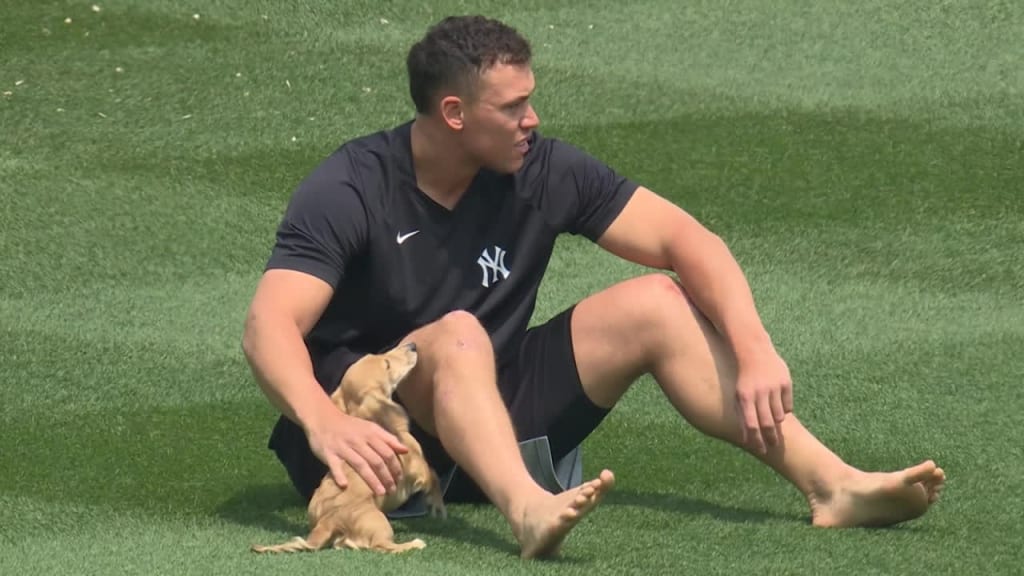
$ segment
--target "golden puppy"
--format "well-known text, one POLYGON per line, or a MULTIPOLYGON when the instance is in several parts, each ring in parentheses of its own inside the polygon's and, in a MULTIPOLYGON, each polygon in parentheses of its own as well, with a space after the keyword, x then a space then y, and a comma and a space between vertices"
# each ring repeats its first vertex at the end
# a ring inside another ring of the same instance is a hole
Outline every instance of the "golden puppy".
POLYGON ((385 514, 398 508, 417 492, 425 490, 432 516, 446 517, 446 513, 438 478, 425 459, 420 445, 409 431, 408 413, 391 398, 397 386, 415 366, 417 355, 415 345, 410 343, 393 349, 383 354, 364 356, 348 369, 339 387, 331 396, 335 405, 350 415, 374 421, 393 434, 408 448, 408 453, 399 456, 402 467, 402 476, 393 494, 377 496, 363 479, 349 466, 343 463, 348 484, 346 489, 340 488, 330 473, 326 475, 312 497, 308 507, 308 518, 311 531, 306 538, 296 537, 286 543, 274 546, 251 546, 254 553, 314 551, 330 545, 335 548, 368 549, 396 553, 426 547, 420 538, 401 544, 395 543, 393 529, 385 514))

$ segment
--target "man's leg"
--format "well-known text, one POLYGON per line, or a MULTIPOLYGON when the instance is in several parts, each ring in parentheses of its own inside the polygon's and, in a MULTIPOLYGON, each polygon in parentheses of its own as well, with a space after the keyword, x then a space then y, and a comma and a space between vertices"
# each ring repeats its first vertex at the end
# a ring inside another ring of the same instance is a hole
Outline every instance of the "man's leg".
MULTIPOLYGON (((680 415, 704 433, 741 446, 741 428, 735 405, 736 364, 730 348, 711 323, 692 305, 680 286, 667 275, 651 275, 627 281, 587 298, 576 307, 572 324, 573 343, 578 369, 585 392, 597 406, 612 407, 639 376, 650 372, 680 415)), ((929 461, 901 471, 883 474, 862 472, 846 464, 804 428, 795 415, 790 413, 780 425, 782 441, 764 454, 749 451, 793 483, 808 499, 814 524, 824 526, 888 525, 921 516, 936 499, 944 484, 944 472, 929 461)))
POLYGON ((426 431, 437 436, 447 452, 474 480, 508 520, 524 557, 544 556, 557 552, 562 540, 583 516, 594 508, 615 480, 610 471, 603 471, 599 477, 564 493, 553 495, 536 484, 524 465, 509 416, 498 390, 494 354, 487 333, 471 313, 453 312, 436 322, 414 332, 402 341, 416 343, 419 359, 413 371, 399 387, 398 395, 414 420, 426 431))

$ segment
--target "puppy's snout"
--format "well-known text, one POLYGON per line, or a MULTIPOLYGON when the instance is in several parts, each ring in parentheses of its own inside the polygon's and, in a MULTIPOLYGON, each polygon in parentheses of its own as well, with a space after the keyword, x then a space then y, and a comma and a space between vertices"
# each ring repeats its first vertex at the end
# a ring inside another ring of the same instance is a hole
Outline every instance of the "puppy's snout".
POLYGON ((417 350, 416 344, 413 342, 409 342, 406 346, 407 349, 411 352, 416 352, 417 350))

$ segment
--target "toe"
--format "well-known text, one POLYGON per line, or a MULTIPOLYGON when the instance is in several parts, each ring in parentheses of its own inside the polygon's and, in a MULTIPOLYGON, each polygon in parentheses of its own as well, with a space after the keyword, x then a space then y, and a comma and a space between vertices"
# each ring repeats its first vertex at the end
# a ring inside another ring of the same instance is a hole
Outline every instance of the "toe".
MULTIPOLYGON (((942 492, 942 489, 946 487, 945 480, 945 475, 936 474, 932 481, 927 486, 929 496, 934 496, 936 500, 942 492)), ((943 468, 939 468, 940 473, 943 468)))
POLYGON ((933 477, 936 470, 935 463, 929 460, 910 468, 904 470, 903 480, 904 484, 909 486, 921 482, 925 482, 929 480, 933 477))
POLYGON ((931 491, 941 490, 945 482, 945 474, 941 468, 937 468, 930 478, 924 482, 927 489, 931 491))

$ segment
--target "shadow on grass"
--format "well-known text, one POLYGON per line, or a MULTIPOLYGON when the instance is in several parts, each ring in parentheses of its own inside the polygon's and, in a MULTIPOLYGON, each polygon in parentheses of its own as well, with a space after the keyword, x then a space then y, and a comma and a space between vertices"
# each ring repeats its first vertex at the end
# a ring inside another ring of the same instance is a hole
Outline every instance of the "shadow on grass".
MULTIPOLYGON (((777 522, 810 527, 813 523, 810 514, 785 514, 766 510, 746 509, 721 505, 706 501, 673 494, 659 493, 648 493, 617 489, 606 497, 604 505, 641 507, 657 511, 694 517, 707 517, 718 521, 739 524, 763 524, 771 522, 777 522)), ((893 531, 909 531, 930 530, 932 527, 924 528, 912 521, 886 526, 872 526, 846 529, 883 533, 893 531)))
MULTIPOLYGON (((426 540, 429 546, 432 538, 442 539, 452 542, 456 542, 476 547, 489 549, 493 552, 510 557, 519 558, 520 549, 505 521, 490 504, 474 503, 459 503, 448 506, 448 517, 444 520, 426 517, 401 519, 394 523, 396 530, 401 527, 415 532, 426 540), (479 522, 468 522, 460 516, 463 512, 475 513, 482 510, 495 510, 495 523, 502 528, 496 529, 491 526, 481 526, 479 522)), ((570 566, 582 566, 590 563, 588 558, 575 556, 571 553, 562 553, 557 556, 533 560, 547 565, 570 566)))
POLYGON ((747 524, 758 524, 779 521, 809 524, 810 520, 809 516, 782 514, 765 510, 745 509, 721 505, 706 501, 673 494, 659 493, 648 493, 617 489, 607 496, 604 505, 642 507, 658 511, 689 516, 702 516, 725 522, 747 524))
POLYGON ((309 528, 305 521, 305 505, 290 485, 284 483, 270 484, 247 485, 219 505, 216 509, 217 517, 242 525, 256 527, 270 531, 287 533, 291 535, 305 535, 309 528))
MULTIPOLYGON (((289 484, 285 483, 247 485, 216 507, 217 516, 232 523, 285 534, 290 536, 306 535, 309 530, 306 520, 305 505, 289 484)), ((414 532, 423 536, 425 540, 434 537, 492 549, 500 553, 518 555, 519 550, 510 534, 506 537, 495 531, 468 522, 450 509, 448 517, 444 520, 430 517, 406 518, 391 521, 397 536, 400 541, 404 532, 414 532)))
MULTIPOLYGON (((509 531, 506 536, 488 527, 471 524, 459 515, 459 509, 449 506, 448 516, 444 519, 427 517, 409 518, 393 521, 396 531, 402 529, 418 533, 429 543, 431 538, 437 538, 484 548, 488 548, 499 553, 518 556, 519 550, 509 531)), ((485 506, 460 504, 458 508, 465 508, 469 506, 485 506)))

